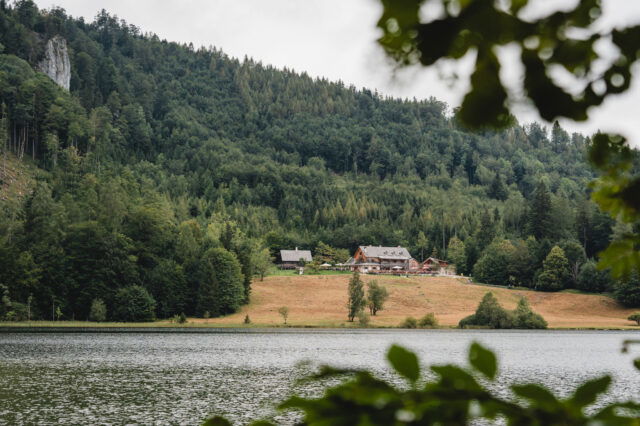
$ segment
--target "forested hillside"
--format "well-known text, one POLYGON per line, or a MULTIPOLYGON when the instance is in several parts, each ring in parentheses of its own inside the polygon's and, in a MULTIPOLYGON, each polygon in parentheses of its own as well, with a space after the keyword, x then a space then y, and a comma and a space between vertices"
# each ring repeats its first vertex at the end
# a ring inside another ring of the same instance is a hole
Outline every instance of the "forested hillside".
MULTIPOLYGON (((303 247, 330 253, 327 246, 352 250, 359 244, 406 245, 417 259, 432 254, 455 261, 459 271, 494 284, 527 286, 547 290, 576 287, 589 291, 612 291, 607 275, 596 271, 591 259, 623 228, 589 202, 587 184, 595 176, 584 158, 589 138, 568 134, 556 123, 549 129, 537 124, 522 126, 517 123, 505 131, 470 133, 459 126, 446 105, 436 100, 402 100, 297 73, 227 56, 219 49, 171 43, 103 12, 91 23, 69 17, 60 9, 41 11, 29 0, 21 0, 12 5, 0 1, 0 134, 4 155, 39 166, 33 190, 19 201, 2 197, 0 227, 0 289, 4 294, 0 316, 58 318, 87 319, 98 298, 104 303, 107 319, 133 319, 126 305, 133 300, 160 318, 176 315, 220 315, 234 311, 249 298, 252 278, 280 248, 303 247), (67 41, 71 70, 69 93, 36 69, 45 54, 45 43, 56 35, 67 41)), ((636 287, 620 284, 622 301, 639 303, 636 287)))

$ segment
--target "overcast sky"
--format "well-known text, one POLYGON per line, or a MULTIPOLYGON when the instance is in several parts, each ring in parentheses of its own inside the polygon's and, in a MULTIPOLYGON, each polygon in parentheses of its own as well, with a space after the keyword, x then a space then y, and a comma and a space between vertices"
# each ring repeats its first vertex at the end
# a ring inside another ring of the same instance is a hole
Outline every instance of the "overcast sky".
MULTIPOLYGON (((63 7, 70 15, 91 21, 102 7, 146 32, 152 32, 171 41, 192 43, 196 46, 216 46, 231 56, 242 58, 246 55, 267 64, 306 72, 311 75, 378 90, 381 94, 420 99, 432 96, 448 103, 452 107, 458 105, 466 88, 458 84, 452 87, 438 77, 439 70, 414 67, 395 73, 374 41, 379 36, 375 26, 381 10, 378 1, 372 0, 108 0, 35 0, 40 8, 63 7)), ((640 98, 640 75, 629 92, 608 101, 599 109, 592 112, 590 121, 585 124, 562 122, 567 129, 589 133, 598 129, 625 133, 640 146, 640 122, 638 102, 640 98)), ((622 26, 640 22, 640 0, 604 0, 603 26, 622 26)), ((543 13, 560 3, 575 4, 575 0, 538 0, 532 13, 543 13)), ((522 123, 537 119, 530 111, 522 110, 517 114, 522 123)), ((440 73, 450 71, 445 68, 440 73)))

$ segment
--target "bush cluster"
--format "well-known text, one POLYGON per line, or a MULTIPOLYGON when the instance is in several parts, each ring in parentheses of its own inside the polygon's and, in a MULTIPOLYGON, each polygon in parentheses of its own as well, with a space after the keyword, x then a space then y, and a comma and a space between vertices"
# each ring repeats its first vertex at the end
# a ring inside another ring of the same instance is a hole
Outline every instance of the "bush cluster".
POLYGON ((542 316, 532 311, 527 299, 521 298, 515 310, 511 311, 505 310, 499 303, 492 292, 488 292, 484 296, 475 313, 462 319, 459 323, 459 328, 476 327, 483 327, 497 329, 543 329, 547 328, 547 323, 542 316))

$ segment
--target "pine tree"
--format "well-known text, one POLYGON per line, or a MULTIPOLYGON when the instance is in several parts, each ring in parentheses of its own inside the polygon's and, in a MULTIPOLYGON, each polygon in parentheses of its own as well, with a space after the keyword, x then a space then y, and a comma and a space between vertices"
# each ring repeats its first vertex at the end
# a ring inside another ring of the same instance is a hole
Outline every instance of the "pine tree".
POLYGON ((528 226, 529 234, 540 240, 552 235, 553 231, 552 227, 551 204, 551 200, 550 195, 544 182, 540 181, 537 186, 532 199, 529 210, 528 226))
POLYGON ((496 174, 489 188, 488 193, 489 197, 499 200, 503 201, 508 198, 508 190, 506 186, 501 179, 500 174, 496 174))
POLYGON ((353 322, 355 318, 358 314, 365 306, 366 302, 365 297, 364 286, 358 271, 355 271, 352 277, 349 282, 348 289, 348 321, 353 322))

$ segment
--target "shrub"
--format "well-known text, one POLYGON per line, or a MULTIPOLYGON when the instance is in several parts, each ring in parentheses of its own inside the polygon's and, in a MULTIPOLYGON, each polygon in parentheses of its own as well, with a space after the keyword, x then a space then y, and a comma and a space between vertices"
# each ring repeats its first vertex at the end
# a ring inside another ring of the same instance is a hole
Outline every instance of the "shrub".
POLYGON ((183 311, 178 317, 178 323, 183 324, 187 322, 187 318, 183 311))
POLYGON ((400 328, 404 328, 413 329, 417 328, 418 323, 416 319, 412 317, 408 317, 401 323, 400 328))
POLYGON ((626 307, 640 307, 640 280, 637 274, 633 274, 627 281, 620 281, 615 284, 615 290, 614 292, 616 300, 626 307))
POLYGON ((530 306, 526 298, 521 298, 516 308, 513 313, 513 328, 522 329, 547 329, 547 323, 542 316, 532 311, 530 306))
POLYGON ((287 324, 288 314, 289 316, 289 311, 288 307, 284 306, 278 309, 278 313, 282 316, 284 323, 285 324, 287 324))
POLYGON ((362 309, 358 314, 358 320, 359 326, 364 327, 365 327, 369 326, 370 322, 370 315, 362 309))
POLYGON ((106 320, 107 312, 105 303, 102 299, 96 298, 92 302, 90 309, 89 318, 90 321, 102 322, 106 320))
POLYGON ((11 310, 6 313, 6 320, 11 321, 26 321, 28 318, 28 310, 27 305, 17 302, 11 302, 11 310))
POLYGON ((530 307, 526 299, 522 298, 514 311, 508 311, 503 308, 492 293, 488 291, 483 298, 474 314, 464 318, 459 323, 459 327, 464 328, 472 326, 477 326, 498 329, 507 329, 511 328, 528 329, 538 329, 547 327, 547 323, 540 315, 533 312, 530 307))
POLYGON ((630 321, 634 321, 638 324, 636 325, 640 325, 640 312, 637 312, 631 315, 627 318, 630 321))
POLYGON ((244 319, 244 324, 251 324, 251 320, 248 314, 247 314, 244 319))
POLYGON ((484 296, 477 309, 475 315, 475 325, 486 326, 497 329, 512 328, 512 317, 498 302, 493 293, 489 292, 484 296))
POLYGON ((114 317, 117 321, 130 322, 140 322, 153 321, 155 317, 155 309, 156 303, 152 296, 148 293, 146 289, 140 286, 135 285, 118 290, 115 297, 114 317))
POLYGON ((438 325, 438 322, 436 318, 434 313, 428 313, 422 317, 418 322, 419 327, 434 327, 438 325))

